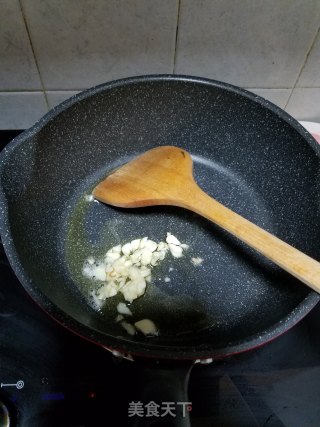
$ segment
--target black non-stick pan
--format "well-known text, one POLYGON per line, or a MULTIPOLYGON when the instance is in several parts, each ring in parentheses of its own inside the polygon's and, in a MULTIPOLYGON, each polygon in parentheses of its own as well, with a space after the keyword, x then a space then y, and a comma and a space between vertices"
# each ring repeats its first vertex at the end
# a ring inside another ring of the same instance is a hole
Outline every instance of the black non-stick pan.
POLYGON ((113 170, 142 152, 160 145, 174 145, 185 149, 193 156, 195 181, 208 193, 238 213, 316 259, 320 259, 320 179, 320 150, 316 142, 293 118, 266 100, 228 84, 198 78, 181 76, 146 76, 111 82, 80 93, 52 110, 30 129, 14 140, 1 154, 1 237, 10 262, 22 284, 37 303, 60 323, 81 336, 110 349, 136 357, 172 360, 188 360, 216 358, 243 351, 263 344, 290 328, 312 309, 319 300, 318 295, 236 239, 203 218, 184 210, 167 206, 127 210, 115 208, 93 201, 88 197, 95 185, 113 170), (158 242, 164 239, 168 231, 190 246, 185 256, 179 259, 167 257, 160 266, 154 269, 146 294, 132 303, 133 320, 151 318, 159 329, 159 337, 147 338, 140 334, 131 337, 115 320, 117 305, 122 296, 111 297, 99 312, 90 296, 92 283, 82 275, 83 262, 90 255, 99 256, 115 245, 146 236, 158 242), (195 266, 189 261, 193 257, 203 258, 201 266, 195 266))

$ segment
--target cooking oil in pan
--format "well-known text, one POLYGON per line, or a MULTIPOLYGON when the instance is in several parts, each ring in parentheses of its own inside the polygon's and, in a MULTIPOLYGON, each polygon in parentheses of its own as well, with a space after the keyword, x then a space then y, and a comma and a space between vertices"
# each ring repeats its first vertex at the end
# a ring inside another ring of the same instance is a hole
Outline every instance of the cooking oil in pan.
MULTIPOLYGON (((77 202, 69 215, 65 250, 69 270, 74 281, 91 306, 109 320, 117 317, 117 304, 124 301, 122 294, 108 298, 102 304, 94 296, 95 291, 103 284, 83 276, 83 266, 85 261, 89 256, 96 260, 102 259, 107 251, 112 247, 123 244, 129 241, 146 236, 157 242, 164 240, 166 234, 165 230, 175 232, 175 228, 181 229, 181 224, 186 227, 185 222, 171 209, 164 214, 161 208, 132 210, 116 209, 94 201, 89 194, 84 194, 77 202)), ((188 290, 189 286, 202 267, 201 262, 193 261, 202 258, 196 257, 191 247, 182 258, 174 258, 169 252, 161 263, 152 269, 152 276, 151 283, 147 284, 146 292, 130 304, 130 308, 133 314, 131 322, 145 318, 151 318, 163 334, 168 335, 187 334, 208 327, 208 314, 205 306, 197 297, 198 290, 192 294, 188 290)))

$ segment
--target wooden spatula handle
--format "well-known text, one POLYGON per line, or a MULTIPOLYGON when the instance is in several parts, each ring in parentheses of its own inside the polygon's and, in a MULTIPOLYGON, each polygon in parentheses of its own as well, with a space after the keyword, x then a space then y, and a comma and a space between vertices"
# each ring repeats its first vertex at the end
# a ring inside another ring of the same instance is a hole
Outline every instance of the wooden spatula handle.
POLYGON ((183 201, 179 202, 179 206, 189 209, 205 217, 237 237, 272 261, 310 287, 320 293, 320 263, 256 225, 224 206, 204 192, 195 184, 186 194, 183 201))

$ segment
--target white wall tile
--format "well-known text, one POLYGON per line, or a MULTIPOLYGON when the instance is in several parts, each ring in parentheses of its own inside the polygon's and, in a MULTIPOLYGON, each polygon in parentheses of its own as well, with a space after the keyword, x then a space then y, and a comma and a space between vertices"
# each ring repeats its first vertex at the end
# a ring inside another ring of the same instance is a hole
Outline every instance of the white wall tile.
POLYGON ((297 87, 320 87, 320 32, 319 30, 317 37, 308 57, 305 65, 303 69, 300 77, 297 83, 297 87))
POLYGON ((30 127, 48 111, 43 92, 0 92, 0 129, 25 129, 30 127))
POLYGON ((179 73, 205 76, 219 80, 226 81, 242 87, 273 88, 291 88, 295 82, 318 27, 320 18, 320 2, 316 0, 222 0, 181 0, 176 64, 175 71, 179 73))
POLYGON ((288 104, 286 111, 294 117, 299 120, 311 121, 320 122, 320 88, 295 88, 293 92, 288 104))
POLYGON ((33 54, 24 22, 18 0, 1 0, 0 3, 0 91, 11 90, 41 90, 41 85, 33 54))
POLYGON ((86 88, 109 80, 137 74, 154 73, 168 73, 173 71, 173 64, 178 7, 178 0, 163 0, 159 1, 141 0, 79 0, 75 1, 55 0, 21 0, 44 85, 46 90, 74 90, 86 88))
POLYGON ((46 95, 49 106, 49 108, 52 108, 59 104, 65 100, 69 98, 78 93, 78 91, 46 91, 46 95))
POLYGON ((250 91, 270 101, 281 108, 284 109, 286 105, 290 95, 292 91, 291 89, 265 89, 255 88, 253 89, 247 89, 250 91))

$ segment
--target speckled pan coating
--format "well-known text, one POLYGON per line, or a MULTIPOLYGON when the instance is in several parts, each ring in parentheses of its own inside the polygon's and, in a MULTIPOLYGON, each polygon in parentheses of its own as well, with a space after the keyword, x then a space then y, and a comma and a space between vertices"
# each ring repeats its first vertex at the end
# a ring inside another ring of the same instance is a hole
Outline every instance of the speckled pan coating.
POLYGON ((177 145, 189 151, 193 155, 195 178, 203 189, 234 210, 315 258, 320 260, 320 179, 320 150, 312 136, 291 117, 268 101, 234 86, 194 77, 164 75, 139 77, 107 83, 78 94, 52 110, 30 129, 19 136, 2 152, 0 160, 1 235, 8 258, 22 284, 40 306, 59 322, 80 335, 106 347, 141 355, 166 358, 194 358, 217 357, 246 350, 265 343, 290 328, 312 309, 320 297, 241 243, 209 222, 189 212, 169 207, 160 207, 138 210, 123 210, 84 200, 95 184, 112 170, 136 155, 158 145, 177 145), (158 338, 129 337, 114 321, 116 298, 102 314, 92 308, 87 298, 87 286, 80 271, 85 256, 91 253, 100 254, 113 245, 146 235, 157 241, 163 240, 168 230, 190 246, 190 250, 182 260, 167 259, 154 275, 146 296, 135 302, 131 307, 136 319, 142 316, 154 319, 162 332, 158 338), (205 260, 200 267, 191 266, 191 256, 199 256, 205 260), (171 282, 164 282, 164 276, 170 276, 171 282))

